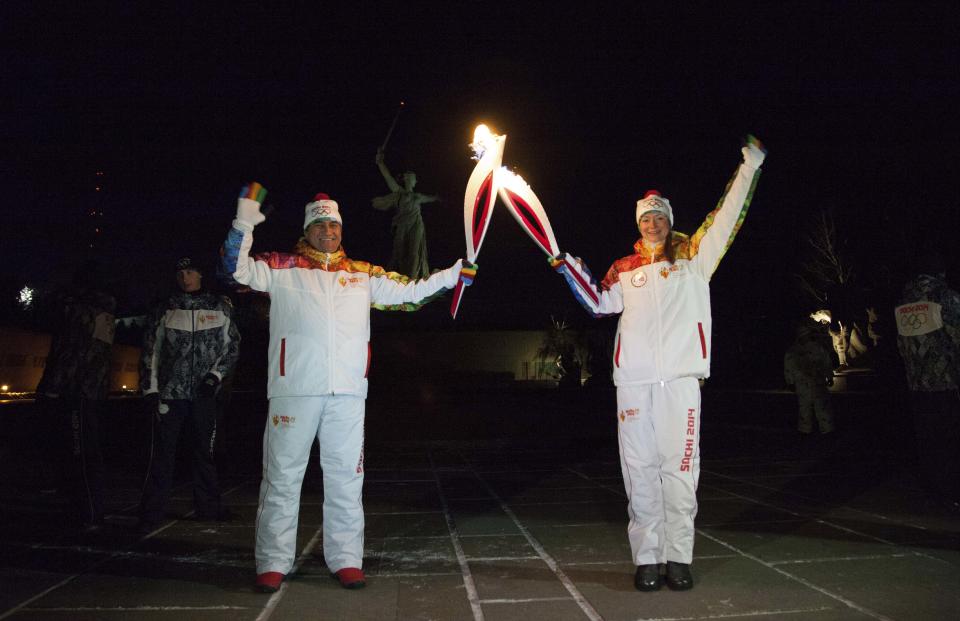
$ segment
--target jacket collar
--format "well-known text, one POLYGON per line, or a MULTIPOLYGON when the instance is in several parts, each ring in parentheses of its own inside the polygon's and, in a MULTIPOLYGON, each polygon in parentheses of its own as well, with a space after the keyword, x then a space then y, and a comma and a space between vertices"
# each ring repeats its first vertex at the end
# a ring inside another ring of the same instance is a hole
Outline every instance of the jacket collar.
POLYGON ((336 251, 329 253, 320 251, 314 248, 302 237, 297 243, 294 249, 294 252, 306 258, 313 263, 324 266, 337 263, 347 257, 342 246, 336 251))

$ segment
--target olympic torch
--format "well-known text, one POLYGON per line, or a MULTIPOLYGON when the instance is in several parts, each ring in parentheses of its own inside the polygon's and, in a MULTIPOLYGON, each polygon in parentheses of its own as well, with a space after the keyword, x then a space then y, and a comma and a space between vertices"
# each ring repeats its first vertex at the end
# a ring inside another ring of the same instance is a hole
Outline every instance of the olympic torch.
MULTIPOLYGON (((464 197, 464 228, 466 243, 466 258, 471 262, 475 262, 489 226, 491 213, 498 195, 498 179, 506 137, 494 134, 482 123, 474 129, 474 142, 470 145, 474 152, 477 163, 468 180, 464 197)), ((463 281, 457 283, 450 309, 452 317, 456 317, 463 293, 463 281)))
POLYGON ((502 168, 498 173, 498 191, 500 197, 510 213, 530 238, 550 257, 556 256, 560 251, 550 223, 544 208, 536 195, 522 177, 506 168, 502 168))
MULTIPOLYGON (((500 197, 510 213, 530 238, 552 259, 561 253, 546 212, 537 196, 523 178, 504 167, 497 174, 500 197)), ((564 260, 574 281, 583 294, 591 298, 595 304, 599 302, 598 294, 593 286, 585 280, 570 262, 570 258, 565 256, 564 260)))

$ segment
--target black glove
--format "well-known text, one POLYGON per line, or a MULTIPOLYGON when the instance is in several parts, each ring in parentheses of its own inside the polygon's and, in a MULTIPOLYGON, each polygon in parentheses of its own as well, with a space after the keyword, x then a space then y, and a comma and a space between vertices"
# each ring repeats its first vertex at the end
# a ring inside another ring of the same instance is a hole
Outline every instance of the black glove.
POLYGON ((197 388, 197 395, 201 398, 211 398, 215 396, 218 387, 220 383, 220 379, 213 373, 207 373, 197 388))

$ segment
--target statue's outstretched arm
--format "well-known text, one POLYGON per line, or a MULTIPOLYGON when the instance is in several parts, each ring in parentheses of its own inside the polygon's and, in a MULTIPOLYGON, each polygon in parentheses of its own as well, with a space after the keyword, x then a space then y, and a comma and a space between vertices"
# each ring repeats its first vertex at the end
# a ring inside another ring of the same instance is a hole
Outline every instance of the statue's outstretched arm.
POLYGON ((426 203, 437 202, 441 200, 439 195, 431 195, 419 194, 420 198, 419 203, 426 203))
POLYGON ((400 190, 400 187, 386 166, 384 160, 384 152, 382 147, 378 149, 375 161, 377 166, 385 180, 389 188, 392 192, 396 192, 400 190))

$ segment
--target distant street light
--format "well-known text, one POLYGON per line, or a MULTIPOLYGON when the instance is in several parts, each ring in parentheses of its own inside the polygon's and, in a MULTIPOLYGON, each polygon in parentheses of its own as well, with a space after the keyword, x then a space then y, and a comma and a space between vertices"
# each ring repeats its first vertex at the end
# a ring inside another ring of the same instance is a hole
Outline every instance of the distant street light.
POLYGON ((34 299, 34 290, 28 286, 24 286, 20 291, 18 295, 18 302, 24 310, 28 310, 32 307, 34 299))

